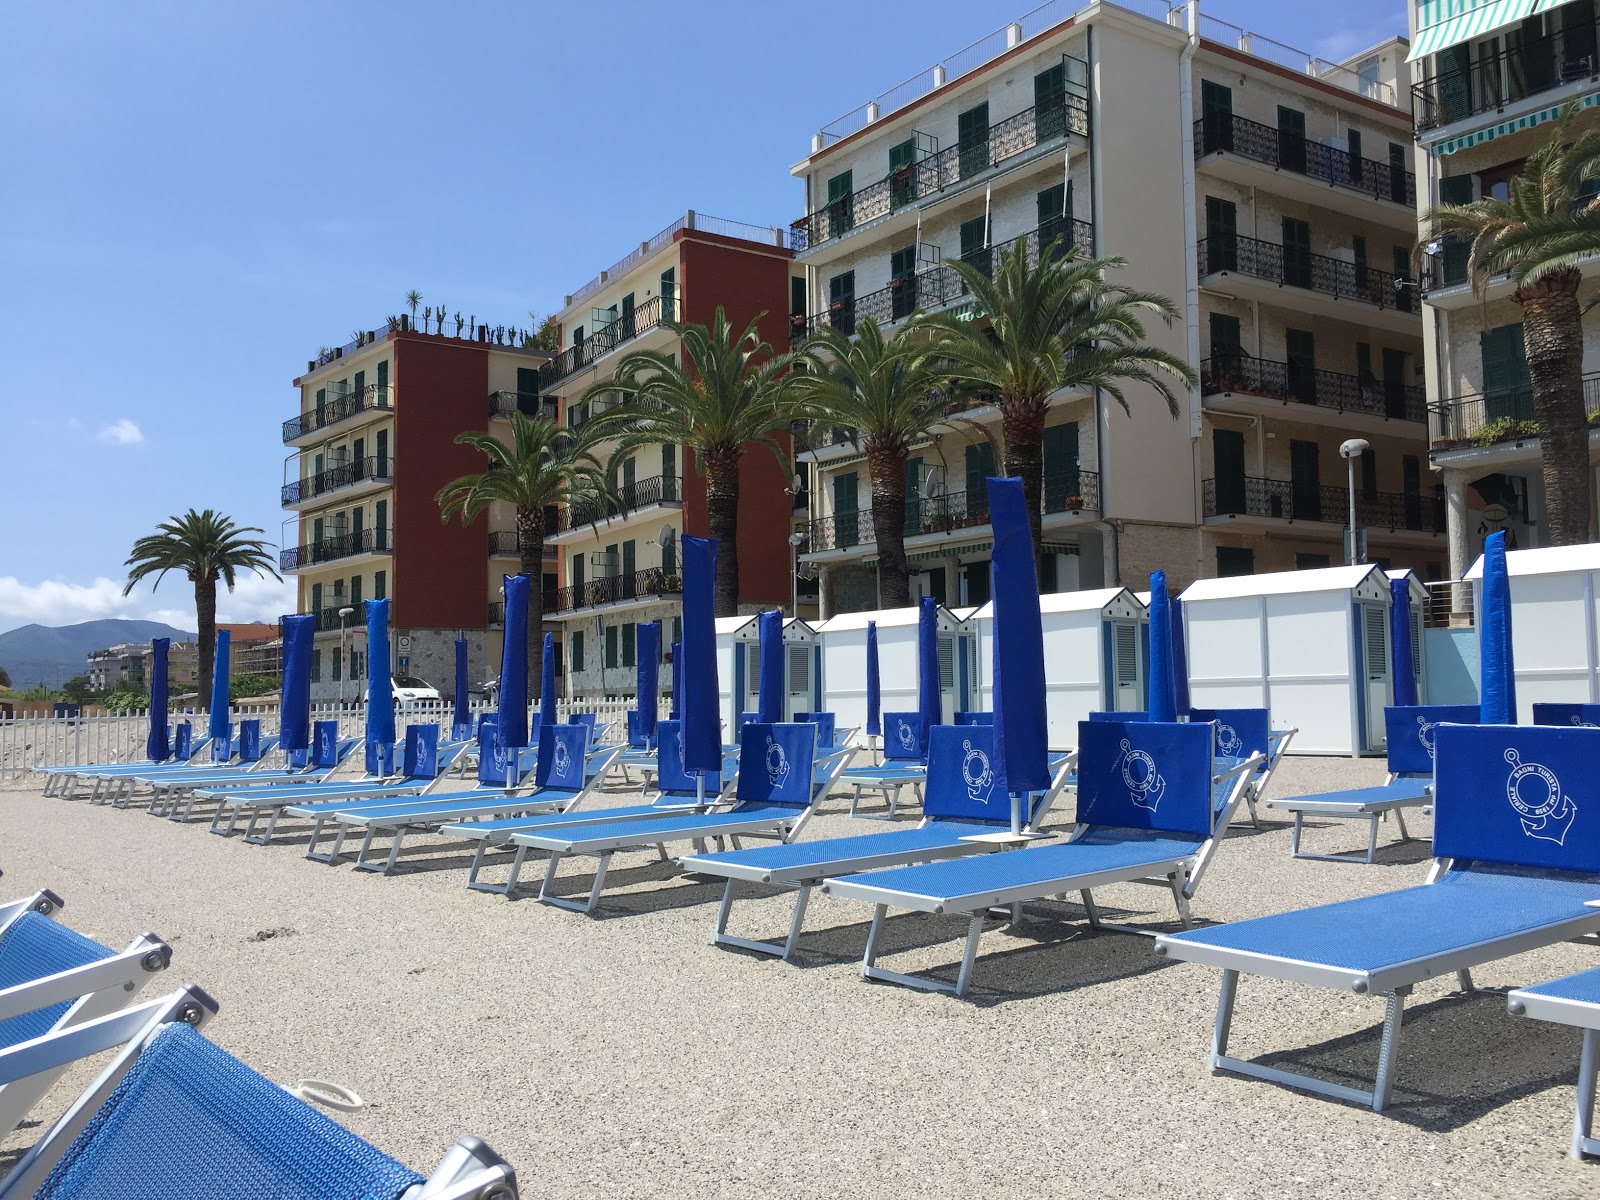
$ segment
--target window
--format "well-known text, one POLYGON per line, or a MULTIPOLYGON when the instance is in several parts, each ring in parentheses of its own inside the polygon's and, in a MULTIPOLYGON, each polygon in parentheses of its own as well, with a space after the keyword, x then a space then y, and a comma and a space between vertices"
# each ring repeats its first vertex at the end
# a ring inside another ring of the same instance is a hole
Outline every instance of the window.
POLYGON ((349 656, 349 675, 352 680, 357 680, 361 678, 360 655, 356 650, 352 649, 349 656))
POLYGON ((326 420, 326 388, 320 388, 316 390, 314 408, 317 426, 321 426, 326 420))
POLYGON ((805 316, 807 309, 807 298, 805 281, 803 277, 791 277, 790 312, 792 316, 805 316))
POLYGON ((636 623, 626 623, 621 628, 621 666, 627 668, 634 667, 636 663, 636 623))
POLYGON ((1034 121, 1036 142, 1041 143, 1061 136, 1067 132, 1065 63, 1062 62, 1034 76, 1034 121))
POLYGON ((986 478, 996 475, 994 445, 985 441, 969 445, 965 448, 966 496, 966 509, 968 517, 980 521, 987 517, 988 507, 986 478))
POLYGON ((575 673, 581 673, 584 669, 584 631, 576 630, 571 635, 571 670, 575 673))
POLYGON ((376 375, 377 403, 379 407, 388 407, 389 360, 381 360, 376 365, 376 375))
POLYGON ((1226 577, 1252 574, 1254 571, 1253 550, 1249 548, 1218 546, 1216 551, 1217 569, 1219 577, 1226 577))
POLYGON ((1367 246, 1365 237, 1356 234, 1352 239, 1352 251, 1355 275, 1355 286, 1359 289, 1366 289, 1368 280, 1367 264, 1367 246))
POLYGON ((1397 203, 1406 204, 1409 200, 1407 183, 1406 160, 1406 148, 1399 143, 1389 142, 1390 189, 1390 199, 1397 203))
POLYGON ((1207 154, 1215 152, 1233 150, 1232 88, 1202 79, 1201 89, 1202 107, 1202 152, 1207 154))
POLYGON ((319 648, 313 650, 311 666, 311 673, 310 677, 312 682, 321 682, 322 678, 322 650, 319 648))
POLYGON ((1375 451, 1370 447, 1361 454, 1361 490, 1362 498, 1369 501, 1375 501, 1378 493, 1378 487, 1375 451))
POLYGON ((1303 402, 1313 404, 1317 402, 1317 380, 1314 336, 1311 332, 1285 328, 1285 336, 1287 376, 1286 381, 1290 395, 1303 402))
POLYGON ((616 668, 619 664, 619 637, 618 626, 612 625, 605 628, 605 667, 610 668, 616 668))
POLYGON ((1206 237, 1201 256, 1203 274, 1237 269, 1237 210, 1234 202, 1207 195, 1205 202, 1206 237))
POLYGON ((857 471, 842 472, 833 477, 834 536, 833 548, 845 548, 860 544, 859 530, 860 526, 858 497, 859 477, 857 471))
POLYGON ((676 284, 675 267, 669 267, 661 273, 658 281, 660 294, 663 320, 676 320, 676 284))
POLYGON ((958 114, 959 175, 963 180, 986 169, 990 164, 989 129, 989 105, 985 102, 958 114))
POLYGON ((1070 187, 1065 184, 1057 184, 1036 193, 1036 215, 1040 252, 1054 243, 1058 257, 1064 256, 1073 249, 1072 198, 1070 187))
POLYGON ((1076 421, 1046 427, 1043 439, 1043 484, 1045 511, 1050 512, 1075 510, 1083 507, 1079 458, 1079 429, 1076 421))
POLYGON ((1361 133, 1356 129, 1350 127, 1347 131, 1348 165, 1349 178, 1352 183, 1361 183, 1363 176, 1363 163, 1361 133))
POLYGON ((980 216, 962 223, 959 230, 961 259, 970 264, 986 276, 992 275, 992 250, 989 244, 989 224, 987 216, 980 216))
POLYGON ((621 574, 627 580, 630 587, 637 569, 636 554, 636 541, 632 539, 622 542, 621 553, 621 574))
POLYGON ((1304 174, 1307 166, 1305 113, 1299 110, 1280 105, 1277 110, 1279 139, 1278 155, 1280 168, 1304 174))
POLYGON ((572 346, 577 349, 584 344, 585 334, 584 328, 581 324, 574 326, 572 346))
POLYGON ((1331 565, 1330 556, 1326 554, 1310 553, 1295 553, 1295 570, 1307 570, 1327 568, 1331 565))
POLYGON ((1291 519, 1321 521, 1321 499, 1319 447, 1315 441, 1290 440, 1291 519))
POLYGON ((340 681, 342 677, 342 653, 339 647, 332 648, 332 679, 336 682, 340 681))
POLYGON ((898 208, 910 203, 915 199, 916 189, 914 161, 915 157, 915 138, 911 137, 891 147, 889 153, 889 174, 892 208, 898 208))
POLYGON ((829 318, 832 325, 848 336, 855 332, 854 288, 854 271, 850 270, 831 277, 829 281, 829 318))
POLYGON ((1485 417, 1490 422, 1502 419, 1521 420, 1535 420, 1523 338, 1523 330, 1521 324, 1507 324, 1480 333, 1480 352, 1482 364, 1482 388, 1485 398, 1485 417))
POLYGON ((362 576, 358 575, 350 578, 350 603, 360 614, 362 603, 362 576))
POLYGON ((387 598, 387 575, 386 571, 381 570, 374 572, 374 582, 373 587, 375 599, 383 599, 387 598))
POLYGON ((377 477, 386 477, 389 473, 389 430, 379 430, 376 435, 377 461, 377 477))
POLYGON ((909 245, 891 252, 891 320, 899 320, 907 318, 916 307, 916 276, 915 247, 909 245))
POLYGON ((677 575, 676 546, 676 541, 664 543, 661 547, 661 568, 664 575, 677 575))
POLYGON ((319 613, 323 607, 323 585, 320 583, 312 583, 310 590, 311 602, 310 606, 312 611, 319 613))
POLYGON ((1362 94, 1370 99, 1379 99, 1379 59, 1375 56, 1364 59, 1358 64, 1357 71, 1358 86, 1362 94))
POLYGON ((676 446, 664 443, 661 447, 661 474, 664 478, 671 479, 676 477, 677 471, 676 446))
POLYGON ((828 237, 837 237, 853 228, 853 171, 846 171, 829 179, 827 209, 828 237))
MULTIPOLYGON (((570 555, 569 562, 570 582, 575 592, 581 593, 585 582, 585 561, 582 553, 570 555)), ((575 606, 581 605, 582 597, 575 595, 575 606)))
POLYGON ((1310 227, 1306 221, 1284 216, 1281 221, 1283 254, 1283 283, 1304 288, 1312 287, 1312 260, 1310 227))

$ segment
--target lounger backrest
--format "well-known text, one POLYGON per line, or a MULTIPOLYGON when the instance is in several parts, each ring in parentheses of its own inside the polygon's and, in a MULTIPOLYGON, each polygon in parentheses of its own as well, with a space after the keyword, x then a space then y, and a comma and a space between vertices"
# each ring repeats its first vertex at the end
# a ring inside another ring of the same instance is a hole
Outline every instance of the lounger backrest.
POLYGON ((409 725, 406 730, 402 766, 403 775, 408 778, 434 778, 440 773, 439 728, 436 723, 409 725))
MULTIPOLYGON (((1513 866, 1590 873, 1600 872, 1600 775, 1593 767, 1600 759, 1600 729, 1529 726, 1481 726, 1444 724, 1435 731, 1436 768, 1433 849, 1437 857, 1513 866)), ((1506 903, 1516 904, 1515 894, 1507 894, 1506 903)))
POLYGON ((918 712, 884 712, 882 716, 883 738, 883 755, 886 760, 920 760, 922 739, 922 718, 918 712))
POLYGON ((37 1195, 52 1200, 114 1194, 136 1194, 147 1200, 172 1200, 201 1191, 213 1195, 397 1197, 422 1178, 220 1049, 182 1021, 172 1021, 154 1035, 113 1092, 52 1169, 37 1195))
POLYGON ((981 725, 992 725, 994 716, 993 712, 970 711, 968 712, 957 712, 954 716, 954 724, 958 726, 981 725))
POLYGON ((754 723, 743 725, 740 734, 740 767, 735 794, 741 803, 751 802, 807 808, 813 803, 812 788, 813 768, 817 745, 816 726, 804 723, 754 723))
POLYGON ((1218 725, 1216 754, 1230 758, 1245 758, 1255 754, 1269 755, 1270 713, 1267 708, 1233 708, 1229 709, 1192 709, 1189 714, 1191 722, 1214 722, 1218 725))
POLYGON ((753 723, 759 720, 760 712, 752 711, 744 711, 740 713, 739 722, 740 727, 753 723))
POLYGON ((193 733, 192 724, 188 722, 181 722, 176 725, 173 740, 173 758, 181 761, 188 760, 193 754, 193 733))
POLYGON ((1097 712, 1092 710, 1089 715, 1089 720, 1099 722, 1148 722, 1148 711, 1131 710, 1127 711, 1097 712))
POLYGON ((1533 724, 1543 726, 1559 726, 1576 727, 1591 726, 1600 727, 1600 704, 1542 702, 1532 704, 1533 724))
POLYGON ((1089 720, 1079 724, 1077 819, 1082 824, 1166 832, 1194 837, 1210 836, 1214 820, 1212 773, 1216 727, 1209 723, 1110 722, 1089 720))
POLYGON ((222 763, 231 760, 233 753, 234 724, 230 722, 226 726, 226 735, 220 738, 213 737, 210 744, 210 756, 212 762, 222 763))
POLYGON ((261 736, 261 724, 258 718, 239 721, 239 754, 241 761, 256 762, 262 757, 261 736))
POLYGON ((958 727, 939 725, 930 730, 929 755, 923 807, 924 814, 930 818, 1009 825, 1010 801, 1005 791, 996 791, 992 759, 994 743, 994 727, 979 725, 958 727))
POLYGON ((581 725, 587 727, 591 732, 596 724, 596 714, 592 713, 575 713, 569 715, 567 724, 572 725, 581 725))
POLYGON ((626 735, 627 745, 631 748, 646 748, 647 740, 640 728, 641 715, 638 709, 628 709, 626 713, 626 735))
POLYGON ((340 762, 340 741, 338 733, 338 722, 334 720, 315 721, 312 732, 312 762, 317 767, 325 770, 335 768, 340 762))
POLYGON ((583 789, 585 782, 585 767, 588 748, 588 729, 582 725, 552 726, 541 728, 537 765, 535 769, 535 783, 541 791, 547 790, 576 793, 583 789))
MULTIPOLYGON (((19 915, 0 935, 0 991, 64 971, 85 966, 114 956, 114 952, 43 915, 30 911, 19 915)), ((49 1031, 71 1006, 72 1000, 0 1021, 0 1048, 6 1048, 42 1035, 49 1031)))
POLYGON ((835 714, 831 712, 819 711, 815 712, 795 713, 794 721, 817 725, 818 737, 817 744, 820 749, 832 748, 835 744, 836 734, 835 714))
POLYGON ((1404 776, 1433 777, 1435 765, 1434 729, 1439 723, 1478 724, 1480 719, 1478 705, 1430 705, 1426 706, 1390 706, 1385 709, 1388 769, 1394 774, 1404 776))

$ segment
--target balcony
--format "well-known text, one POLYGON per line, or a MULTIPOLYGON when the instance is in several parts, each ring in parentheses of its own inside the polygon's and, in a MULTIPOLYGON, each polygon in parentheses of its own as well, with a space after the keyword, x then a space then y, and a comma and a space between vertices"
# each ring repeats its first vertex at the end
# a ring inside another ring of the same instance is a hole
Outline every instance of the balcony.
MULTIPOLYGON (((903 531, 908 545, 922 546, 973 530, 989 530, 988 495, 963 491, 907 500, 903 531)), ((1047 476, 1043 485, 1043 507, 1047 526, 1072 524, 1077 517, 1097 515, 1100 503, 1098 473, 1080 470, 1047 476), (1066 519, 1051 521, 1052 516, 1066 519)), ((800 548, 801 557, 820 555, 875 544, 876 532, 870 510, 840 513, 810 521, 806 543, 800 548)))
POLYGON ((1222 293, 1275 305, 1286 305, 1338 320, 1350 320, 1413 336, 1421 334, 1414 291, 1402 277, 1362 264, 1236 234, 1227 234, 1198 240, 1199 271, 1203 286, 1222 293))
MULTIPOLYGON (((985 135, 974 137, 894 170, 884 178, 790 223, 790 246, 798 255, 897 211, 912 208, 925 199, 967 182, 1018 156, 1069 135, 1087 137, 1089 125, 1088 96, 1069 89, 1056 104, 1046 107, 1030 107, 991 126, 985 135)), ((1083 77, 1087 77, 1087 65, 1080 62, 1083 77)))
MULTIPOLYGON (((520 534, 515 530, 492 532, 488 534, 488 553, 491 558, 521 558, 520 534)), ((542 561, 547 563, 554 561, 559 557, 558 552, 547 539, 543 548, 543 556, 542 561)))
POLYGON ((337 594, 332 597, 334 604, 315 610, 317 632, 337 632, 342 628, 347 628, 352 631, 364 631, 365 627, 364 607, 360 599, 348 599, 341 595, 337 594), (339 610, 347 606, 354 610, 348 619, 341 618, 339 610))
MULTIPOLYGON (((791 317, 791 348, 796 348, 825 322, 853 336, 857 321, 871 317, 882 328, 909 317, 915 310, 934 311, 948 306, 968 295, 966 286, 952 266, 943 264, 892 281, 887 287, 856 297, 834 302, 826 313, 791 317)), ((963 256, 961 260, 974 266, 989 277, 999 256, 1021 241, 1027 245, 1030 264, 1037 264, 1042 248, 1057 244, 1059 253, 1076 250, 1084 254, 1094 253, 1093 224, 1072 218, 1062 218, 1012 239, 963 256)))
POLYGON ((305 478, 282 485, 280 494, 282 507, 292 508, 334 493, 360 487, 361 494, 393 485, 393 457, 369 456, 341 464, 305 478))
POLYGON ((282 442, 287 445, 295 444, 327 428, 365 416, 371 418, 392 410, 392 389, 386 385, 369 384, 360 389, 332 397, 323 404, 301 413, 298 417, 284 422, 282 428, 282 442))
MULTIPOLYGON (((505 623, 505 602, 501 600, 487 604, 486 610, 486 628, 503 628, 505 623)), ((544 614, 552 613, 559 593, 554 589, 548 589, 543 592, 544 614)))
POLYGON ((1447 70, 1421 80, 1411 87, 1418 140, 1436 132, 1442 137, 1447 126, 1492 113, 1496 120, 1519 114, 1513 110, 1526 106, 1544 108, 1591 89, 1600 79, 1600 55, 1596 55, 1600 32, 1600 20, 1590 20, 1538 39, 1520 39, 1517 45, 1492 55, 1479 51, 1464 68, 1447 70))
MULTIPOLYGON (((1338 537, 1348 520, 1349 494, 1347 487, 1243 476, 1203 480, 1203 515, 1209 525, 1251 525, 1268 528, 1300 523, 1324 528, 1308 530, 1308 535, 1338 537)), ((1386 492, 1366 493, 1356 491, 1356 513, 1358 524, 1372 531, 1385 531, 1404 541, 1432 544, 1445 529, 1445 503, 1439 496, 1386 492)))
POLYGON ((669 602, 681 598, 682 585, 680 576, 667 574, 658 566, 625 575, 607 576, 558 589, 549 597, 553 602, 549 604, 548 611, 562 613, 639 602, 669 602))
POLYGON ((539 368, 539 380, 542 392, 579 370, 591 365, 606 354, 640 335, 677 317, 678 303, 675 295, 661 295, 650 298, 630 312, 622 314, 608 325, 592 331, 584 341, 568 348, 539 368))
POLYGON ((1195 151, 1199 168, 1251 187, 1260 182, 1263 165, 1279 176, 1271 185, 1272 190, 1315 204, 1328 204, 1327 189, 1337 188, 1360 195, 1377 206, 1369 213, 1377 219, 1411 228, 1415 221, 1415 175, 1409 171, 1395 171, 1389 163, 1366 158, 1229 113, 1214 113, 1197 120, 1194 127, 1195 151))
POLYGON ((626 518, 643 510, 660 507, 682 507, 682 482, 677 476, 656 476, 622 485, 618 490, 616 502, 597 507, 563 507, 549 536, 553 539, 565 534, 586 530, 597 524, 626 518))
POLYGON ((390 533, 387 529, 367 529, 362 531, 330 535, 310 543, 284 549, 280 553, 280 571, 287 572, 307 569, 319 564, 366 554, 388 555, 392 548, 390 533))
POLYGON ((1201 365, 1202 391, 1207 407, 1263 409, 1275 414, 1292 406, 1295 411, 1281 413, 1290 419, 1333 424, 1343 428, 1367 428, 1395 421, 1424 422, 1427 418, 1426 390, 1394 380, 1379 380, 1372 374, 1357 375, 1304 367, 1299 364, 1265 360, 1237 351, 1231 355, 1204 360, 1201 365), (1346 417, 1371 418, 1352 422, 1346 417))
POLYGON ((529 418, 542 417, 552 422, 559 421, 558 406, 554 398, 541 399, 539 393, 511 390, 501 390, 490 393, 488 400, 488 414, 490 418, 508 418, 518 411, 529 418))
MULTIPOLYGON (((1525 450, 1537 448, 1539 434, 1531 387, 1523 386, 1487 394, 1468 394, 1439 401, 1429 406, 1435 418, 1429 447, 1434 454, 1497 447, 1525 450)), ((1600 372, 1583 377, 1583 409, 1589 416, 1592 445, 1600 431, 1600 372)))

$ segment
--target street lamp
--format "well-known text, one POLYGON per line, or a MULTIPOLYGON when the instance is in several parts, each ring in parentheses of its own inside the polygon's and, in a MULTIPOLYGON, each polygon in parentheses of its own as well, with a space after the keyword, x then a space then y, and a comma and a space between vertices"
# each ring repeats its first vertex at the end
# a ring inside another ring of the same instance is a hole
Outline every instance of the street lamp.
POLYGON ((340 607, 338 614, 341 619, 340 658, 341 665, 340 674, 340 689, 339 699, 341 711, 345 708, 345 682, 350 673, 349 668, 349 663, 346 651, 346 642, 348 630, 348 618, 356 611, 350 606, 340 607))
POLYGON ((1358 545, 1356 507, 1356 496, 1354 474, 1355 460, 1370 448, 1369 442, 1363 439, 1355 438, 1344 441, 1339 448, 1339 454, 1347 461, 1349 508, 1349 527, 1347 549, 1347 562, 1354 565, 1365 560, 1358 545))
POLYGON ((806 535, 795 531, 790 535, 788 540, 791 547, 791 601, 790 614, 791 618, 797 618, 798 588, 798 558, 799 548, 806 540, 806 535))

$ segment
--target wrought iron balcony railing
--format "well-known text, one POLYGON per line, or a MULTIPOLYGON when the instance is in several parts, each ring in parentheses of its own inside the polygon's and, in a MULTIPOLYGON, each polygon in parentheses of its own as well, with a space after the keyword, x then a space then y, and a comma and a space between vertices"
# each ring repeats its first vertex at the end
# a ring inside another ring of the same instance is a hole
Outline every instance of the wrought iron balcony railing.
POLYGON ((558 516, 552 533, 563 533, 582 526, 594 524, 646 507, 659 504, 677 504, 682 502, 682 482, 677 476, 656 476, 621 486, 618 490, 618 503, 597 506, 564 507, 558 516))
POLYGON ((360 389, 328 398, 326 402, 302 413, 296 418, 283 422, 281 439, 287 443, 313 432, 329 427, 364 412, 375 410, 388 410, 392 405, 392 389, 387 385, 369 384, 360 389))
POLYGON ((335 632, 342 628, 358 629, 363 628, 365 619, 362 604, 335 595, 333 604, 315 611, 317 632, 335 632), (341 617, 340 612, 343 607, 349 607, 354 610, 348 618, 341 617))
POLYGON ((1229 113, 1212 113, 1194 122, 1195 151, 1198 156, 1219 152, 1233 154, 1411 208, 1415 206, 1415 175, 1409 171, 1395 171, 1389 163, 1369 159, 1229 113))
POLYGON ((365 553, 388 553, 392 547, 390 532, 386 529, 366 529, 361 531, 324 536, 321 540, 282 550, 280 554, 280 570, 296 570, 318 563, 337 560, 365 553))
POLYGON ((894 170, 884 178, 790 223, 790 247, 798 253, 846 233, 855 227, 912 204, 973 177, 1013 157, 1071 133, 1087 137, 1089 124, 1088 94, 1070 90, 1052 105, 1028 108, 991 126, 986 132, 894 170))
POLYGON ((1389 380, 1379 380, 1373 374, 1357 375, 1307 368, 1298 364, 1259 359, 1238 350, 1226 355, 1217 352, 1201 364, 1202 390, 1207 396, 1223 392, 1245 393, 1322 408, 1341 413, 1359 413, 1399 420, 1426 421, 1427 408, 1425 389, 1389 380))
POLYGON ((389 456, 368 456, 328 468, 311 476, 285 484, 281 489, 281 505, 289 506, 340 490, 360 482, 377 481, 393 483, 393 458, 389 456))
POLYGON ((488 413, 491 418, 509 417, 517 411, 530 418, 542 416, 553 422, 558 420, 558 406, 554 398, 541 399, 539 393, 510 390, 500 390, 490 393, 488 400, 488 413))
POLYGON ((1506 48, 1490 54, 1484 46, 1464 66, 1443 70, 1412 85, 1416 129, 1419 134, 1476 115, 1500 111, 1509 105, 1579 81, 1600 79, 1600 54, 1596 53, 1600 35, 1600 19, 1591 13, 1589 19, 1580 21, 1564 16, 1562 30, 1537 38, 1504 39, 1506 48))
MULTIPOLYGON (((1348 519, 1349 494, 1347 488, 1310 482, 1239 476, 1203 480, 1203 516, 1241 515, 1345 525, 1348 519)), ((1356 492, 1356 517, 1363 528, 1443 533, 1446 507, 1441 497, 1417 493, 1356 492)))
POLYGON ((682 590, 681 577, 665 573, 659 566, 624 575, 608 576, 561 588, 552 593, 553 603, 548 606, 551 612, 563 612, 635 600, 649 600, 655 598, 675 598, 682 590))
POLYGON ((658 295, 647 300, 628 313, 623 313, 608 325, 591 331, 584 341, 568 348, 555 358, 539 367, 541 390, 546 389, 626 342, 663 323, 676 319, 679 307, 676 295, 658 295))
MULTIPOLYGON (((492 531, 488 535, 488 552, 490 557, 521 557, 521 539, 517 530, 492 531)), ((557 549, 546 542, 543 551, 543 560, 548 561, 558 557, 557 549)))
MULTIPOLYGON (((1487 447, 1501 442, 1539 437, 1531 386, 1524 385, 1485 394, 1467 394, 1440 400, 1428 406, 1434 415, 1431 446, 1434 451, 1456 450, 1472 446, 1487 447)), ((1589 417, 1590 429, 1600 429, 1600 372, 1583 377, 1583 410, 1589 417)))
POLYGON ((1231 233, 1198 240, 1199 273, 1203 276, 1226 271, 1250 276, 1285 286, 1294 287, 1347 299, 1368 302, 1381 308, 1407 312, 1415 311, 1414 288, 1396 285, 1410 282, 1403 278, 1366 265, 1231 233))
MULTIPOLYGON (((883 327, 909 317, 916 309, 933 310, 948 306, 968 294, 966 285, 951 265, 943 264, 893 280, 888 287, 831 304, 828 311, 808 317, 791 317, 791 349, 825 323, 853 336, 857 321, 870 317, 883 327)), ((1058 255, 1074 249, 1083 254, 1093 253, 1093 224, 1065 216, 1012 239, 965 255, 960 260, 978 268, 984 275, 991 275, 999 256, 1019 242, 1027 245, 1030 264, 1036 264, 1043 248, 1056 244, 1058 255)))

